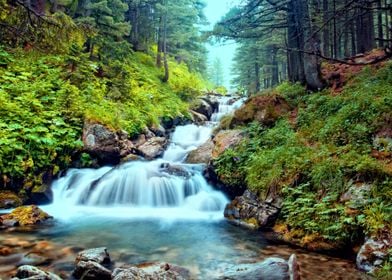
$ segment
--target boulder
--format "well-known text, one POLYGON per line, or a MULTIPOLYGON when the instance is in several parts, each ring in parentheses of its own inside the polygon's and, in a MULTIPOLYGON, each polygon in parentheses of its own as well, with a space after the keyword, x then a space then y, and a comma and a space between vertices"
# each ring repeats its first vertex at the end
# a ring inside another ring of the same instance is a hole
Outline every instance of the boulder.
POLYGON ((112 276, 114 280, 181 280, 189 278, 189 271, 180 267, 169 264, 151 263, 152 264, 143 265, 140 267, 134 267, 134 266, 118 268, 114 270, 112 276))
POLYGON ((265 201, 260 201, 258 197, 253 193, 248 190, 246 190, 242 196, 237 197, 230 203, 226 207, 224 212, 224 216, 230 221, 234 223, 248 228, 257 229, 263 227, 272 226, 275 222, 278 216, 280 209, 279 205, 273 202, 265 201))
POLYGON ((191 151, 188 155, 185 161, 186 163, 195 164, 201 163, 208 164, 212 158, 212 153, 214 148, 214 144, 212 140, 208 140, 208 141, 199 147, 195 150, 191 151))
POLYGON ((192 106, 192 110, 207 117, 208 121, 210 119, 213 113, 214 112, 212 107, 208 102, 203 99, 197 99, 193 105, 192 106))
POLYGON ((190 110, 190 111, 192 117, 192 121, 197 124, 203 124, 208 121, 208 118, 204 115, 199 113, 192 110, 190 110))
POLYGON ((111 271, 100 264, 96 262, 92 261, 79 261, 76 266, 74 271, 72 275, 77 279, 90 280, 100 279, 101 280, 108 280, 112 279, 112 273, 111 271))
POLYGON ((35 205, 29 206, 22 206, 17 208, 10 213, 0 217, 0 225, 7 226, 26 226, 39 224, 44 222, 52 218, 52 217, 35 205))
POLYGON ((144 157, 147 159, 154 159, 162 155, 166 146, 168 142, 166 138, 162 137, 153 137, 143 144, 141 146, 137 147, 138 152, 144 157))
POLYGON ((279 258, 270 258, 258 263, 236 265, 229 269, 224 272, 224 276, 219 279, 230 279, 253 280, 286 280, 290 279, 290 275, 289 266, 287 262, 283 259, 279 258))
POLYGON ((19 267, 16 274, 14 278, 12 278, 13 280, 24 279, 47 280, 60 280, 62 279, 58 276, 52 273, 41 270, 33 266, 28 265, 24 265, 19 267))
POLYGON ((113 131, 100 124, 96 123, 85 122, 83 130, 83 135, 82 137, 84 145, 84 150, 99 160, 100 164, 115 164, 119 163, 121 157, 127 156, 128 154, 132 153, 134 147, 132 142, 128 138, 128 134, 124 131, 113 131))
POLYGON ((21 206, 23 203, 22 199, 17 196, 18 195, 10 191, 0 191, 0 209, 9 208, 15 208, 21 206))
POLYGON ((161 167, 161 171, 168 174, 173 175, 180 177, 183 177, 188 178, 192 176, 192 174, 187 170, 183 167, 179 165, 171 165, 167 163, 163 163, 161 167))
POLYGON ((239 144, 244 138, 244 135, 242 130, 223 130, 225 131, 221 131, 213 138, 214 148, 212 152, 212 158, 215 159, 221 155, 225 150, 232 148, 239 144))
POLYGON ((360 249, 357 255, 356 260, 357 267, 362 270, 368 272, 373 272, 385 262, 388 258, 389 253, 392 248, 392 235, 389 230, 383 237, 377 238, 367 238, 367 239, 360 249))
POLYGON ((213 113, 218 111, 219 109, 219 100, 217 98, 213 97, 204 97, 201 99, 205 101, 211 106, 212 110, 213 113))
POLYGON ((79 262, 83 261, 85 262, 92 261, 110 268, 111 262, 110 256, 105 247, 101 247, 99 248, 95 248, 89 249, 79 252, 76 258, 75 263, 77 266, 79 262))
POLYGON ((160 137, 164 137, 166 136, 166 132, 165 128, 161 125, 154 125, 148 129, 150 130, 150 131, 154 133, 154 135, 160 137))

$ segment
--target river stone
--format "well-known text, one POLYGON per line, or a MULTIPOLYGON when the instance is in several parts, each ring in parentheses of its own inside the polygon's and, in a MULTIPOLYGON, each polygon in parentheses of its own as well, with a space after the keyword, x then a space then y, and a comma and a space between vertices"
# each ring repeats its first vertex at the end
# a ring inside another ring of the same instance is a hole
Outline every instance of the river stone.
POLYGON ((260 201, 258 197, 253 193, 248 190, 246 190, 242 196, 238 196, 230 203, 226 207, 224 211, 224 216, 232 222, 239 225, 244 227, 257 229, 257 228, 269 226, 273 225, 277 218, 280 210, 280 208, 272 202, 260 201))
POLYGON ((190 111, 192 117, 192 121, 197 124, 203 124, 208 121, 208 118, 204 115, 199 113, 192 110, 190 110, 190 111))
POLYGON ((165 163, 161 165, 162 171, 163 172, 168 174, 173 175, 180 177, 188 178, 191 177, 192 174, 183 167, 179 165, 173 165, 166 163, 165 163))
POLYGON ((191 151, 188 155, 185 162, 187 163, 196 164, 201 163, 208 164, 210 161, 212 157, 212 152, 214 148, 214 144, 212 140, 208 140, 208 141, 199 147, 195 150, 191 151))
POLYGON ((250 264, 244 264, 236 265, 229 269, 224 272, 224 276, 219 279, 230 279, 253 280, 290 280, 289 268, 288 264, 284 259, 278 258, 268 258, 262 262, 250 264))
POLYGON ((376 238, 368 238, 361 248, 357 255, 356 260, 357 267, 362 270, 368 272, 374 272, 375 269, 383 264, 383 262, 387 260, 388 254, 392 247, 392 243, 391 232, 383 238, 378 239, 376 238))
POLYGON ((24 265, 20 267, 19 267, 15 276, 16 277, 11 279, 15 280, 19 279, 23 279, 48 280, 60 280, 62 279, 58 276, 52 273, 41 270, 33 266, 28 265, 24 265))
POLYGON ((167 144, 167 139, 163 137, 153 137, 143 144, 137 148, 141 155, 147 159, 154 159, 162 155, 167 144))
POLYGON ((179 273, 183 273, 184 270, 180 269, 179 267, 173 266, 169 264, 157 264, 153 263, 142 268, 134 267, 127 267, 119 268, 115 269, 112 275, 113 280, 181 280, 186 279, 179 273))
POLYGON ((210 119, 213 113, 213 109, 211 105, 206 101, 202 99, 197 99, 193 105, 192 103, 192 110, 203 115, 207 117, 208 121, 210 119))
POLYGON ((289 270, 290 280, 300 280, 300 268, 298 263, 297 256, 294 254, 292 254, 289 259, 288 262, 289 270))
POLYGON ((109 253, 107 252, 107 248, 103 247, 99 247, 101 248, 95 248, 89 249, 79 252, 76 258, 75 262, 76 266, 78 263, 82 261, 86 262, 90 261, 95 262, 106 267, 108 267, 111 265, 111 261, 109 253))
POLYGON ((76 279, 91 280, 99 279, 102 280, 108 280, 112 279, 112 272, 100 264, 94 261, 79 261, 76 266, 74 272, 73 270, 73 275, 76 279))

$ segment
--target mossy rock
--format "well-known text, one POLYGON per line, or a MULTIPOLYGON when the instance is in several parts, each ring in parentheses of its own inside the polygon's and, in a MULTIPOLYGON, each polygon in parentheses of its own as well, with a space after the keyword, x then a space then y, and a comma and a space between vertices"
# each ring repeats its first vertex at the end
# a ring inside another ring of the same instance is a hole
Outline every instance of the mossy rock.
POLYGON ((17 208, 10 213, 0 217, 0 224, 5 225, 11 225, 15 226, 17 225, 22 226, 26 226, 40 224, 52 218, 51 216, 42 210, 38 207, 34 205, 28 206, 22 206, 17 208))
POLYGON ((256 121, 263 125, 268 126, 272 125, 281 117, 288 114, 292 109, 286 100, 282 96, 275 94, 271 94, 269 95, 261 95, 252 97, 246 101, 246 103, 234 113, 234 116, 229 125, 225 124, 226 126, 233 127, 237 125, 244 125, 256 121))
POLYGON ((10 191, 0 191, 0 208, 13 208, 21 206, 23 203, 22 199, 16 194, 10 191))

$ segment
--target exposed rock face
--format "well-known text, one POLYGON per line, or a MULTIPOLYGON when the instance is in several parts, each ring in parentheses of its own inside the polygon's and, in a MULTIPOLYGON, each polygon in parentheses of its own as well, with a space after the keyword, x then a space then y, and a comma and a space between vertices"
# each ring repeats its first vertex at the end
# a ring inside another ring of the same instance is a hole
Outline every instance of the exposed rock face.
POLYGON ((208 140, 208 141, 199 147, 195 150, 191 151, 188 155, 186 159, 186 163, 196 164, 201 163, 208 164, 212 158, 212 153, 214 148, 214 144, 212 140, 208 140))
POLYGON ((19 267, 15 276, 13 279, 15 280, 20 279, 26 279, 45 280, 60 280, 62 279, 58 276, 52 273, 41 270, 33 266, 28 265, 24 265, 19 267))
POLYGON ((122 131, 116 132, 109 129, 100 124, 86 122, 83 129, 83 137, 84 149, 93 156, 98 158, 101 164, 117 164, 120 160, 120 158, 132 153, 133 146, 132 142, 128 140, 128 136, 126 132, 122 131))
POLYGON ((0 194, 0 208, 14 208, 22 205, 23 203, 23 201, 14 193, 10 191, 1 191, 0 194))
POLYGON ((162 155, 166 146, 168 142, 166 138, 162 137, 153 137, 143 144, 138 147, 137 148, 138 152, 144 157, 147 159, 153 159, 158 157, 162 155))
POLYGON ((279 258, 269 258, 259 263, 237 265, 230 269, 225 272, 224 277, 219 279, 230 279, 253 280, 286 280, 290 279, 290 275, 289 266, 287 262, 283 259, 279 258))
POLYGON ((213 138, 214 148, 212 154, 213 159, 217 158, 220 155, 226 150, 235 146, 239 144, 244 137, 243 132, 240 130, 223 130, 225 131, 221 131, 213 138))
POLYGON ((2 216, 0 216, 0 224, 7 227, 14 226, 23 226, 34 225, 42 223, 52 218, 52 217, 43 211, 35 205, 29 206, 22 206, 17 208, 10 213, 2 216))
POLYGON ((288 113, 291 109, 290 107, 283 97, 276 95, 264 95, 253 97, 247 100, 245 104, 235 112, 232 121, 234 125, 241 125, 256 121, 263 125, 271 125, 280 117, 288 113))
POLYGON ((357 255, 356 262, 358 268, 364 271, 368 272, 372 272, 378 267, 382 265, 384 261, 387 261, 388 253, 392 248, 392 235, 389 231, 383 238, 368 238, 361 248, 357 255))
POLYGON ((226 207, 224 212, 224 216, 231 221, 242 226, 255 229, 259 228, 273 225, 279 213, 280 209, 279 203, 273 203, 265 201, 260 201, 257 196, 248 190, 246 190, 242 196, 237 197, 230 203, 226 207))

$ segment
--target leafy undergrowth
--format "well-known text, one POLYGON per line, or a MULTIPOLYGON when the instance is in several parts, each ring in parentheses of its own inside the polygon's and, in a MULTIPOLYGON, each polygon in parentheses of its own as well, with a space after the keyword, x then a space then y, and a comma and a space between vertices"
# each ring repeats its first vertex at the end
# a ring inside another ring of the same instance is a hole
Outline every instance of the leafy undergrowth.
POLYGON ((112 59, 96 62, 74 44, 68 53, 56 54, 46 54, 33 50, 14 49, 8 52, 0 48, 0 188, 13 188, 18 177, 24 179, 25 188, 32 188, 37 185, 44 171, 51 170, 55 173, 69 165, 73 155, 82 147, 81 134, 84 121, 88 120, 98 122, 114 129, 124 129, 131 135, 135 135, 147 126, 159 123, 160 119, 186 115, 188 110, 188 101, 198 95, 203 87, 203 80, 196 74, 189 72, 185 65, 170 62, 170 83, 162 83, 163 70, 156 68, 153 57, 145 53, 132 53, 122 60, 112 59))
POLYGON ((227 178, 230 183, 239 184, 245 181, 248 188, 258 193, 262 199, 272 190, 278 190, 284 199, 279 221, 287 229, 298 239, 309 244, 314 241, 335 243, 342 247, 359 242, 366 236, 379 236, 391 231, 392 215, 392 135, 391 131, 392 107, 392 62, 379 69, 366 68, 345 87, 339 95, 335 96, 328 90, 316 93, 308 93, 300 85, 282 84, 273 91, 264 94, 280 95, 295 109, 279 118, 272 126, 256 122, 242 128, 247 132, 248 137, 236 148, 228 150, 215 161, 218 175, 227 178))

